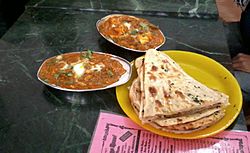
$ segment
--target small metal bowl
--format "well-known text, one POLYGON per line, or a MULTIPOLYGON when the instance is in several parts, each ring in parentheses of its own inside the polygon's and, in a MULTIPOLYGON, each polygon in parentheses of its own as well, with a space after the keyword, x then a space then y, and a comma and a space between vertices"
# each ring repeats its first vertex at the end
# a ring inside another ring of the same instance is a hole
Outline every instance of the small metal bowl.
MULTIPOLYGON (((92 52, 94 53, 106 55, 110 55, 111 57, 111 59, 115 60, 121 63, 126 72, 120 77, 118 81, 111 84, 102 88, 98 88, 92 89, 94 88, 88 89, 75 89, 63 88, 54 84, 51 84, 47 82, 41 78, 40 79, 39 73, 45 62, 50 59, 53 58, 58 57, 56 56, 52 57, 44 61, 40 67, 37 73, 37 77, 39 81, 40 81, 44 84, 53 88, 65 91, 79 92, 94 91, 98 90, 102 90, 118 86, 124 84, 130 79, 132 72, 131 64, 126 60, 118 56, 117 56, 110 54, 99 52, 92 52)), ((62 54, 60 55, 71 54, 78 54, 81 52, 73 52, 69 53, 62 54)))
POLYGON ((124 16, 137 19, 138 20, 142 18, 138 18, 134 16, 121 14, 112 14, 107 16, 106 16, 102 18, 96 22, 96 27, 101 36, 110 42, 120 47, 131 51, 138 52, 145 52, 149 49, 157 49, 163 45, 165 43, 166 39, 164 35, 160 29, 156 26, 149 22, 150 24, 151 25, 152 25, 158 29, 160 33, 163 38, 163 42, 157 46, 156 46, 153 48, 148 48, 144 50, 135 49, 126 47, 127 46, 123 46, 115 42, 110 38, 105 36, 101 31, 99 27, 100 27, 101 24, 110 18, 114 17, 115 16, 124 16))

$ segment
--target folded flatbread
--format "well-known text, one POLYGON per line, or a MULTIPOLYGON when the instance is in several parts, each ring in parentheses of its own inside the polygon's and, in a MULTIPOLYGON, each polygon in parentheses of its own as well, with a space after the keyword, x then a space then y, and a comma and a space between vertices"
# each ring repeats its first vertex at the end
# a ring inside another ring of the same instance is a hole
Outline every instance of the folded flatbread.
POLYGON ((130 88, 129 95, 133 108, 143 123, 148 123, 163 130, 178 133, 186 133, 205 128, 219 121, 224 115, 224 108, 229 104, 228 100, 228 96, 223 93, 211 89, 197 81, 184 72, 178 64, 165 54, 155 50, 148 50, 144 58, 138 58, 135 62, 135 66, 137 70, 138 76, 133 82, 130 88))
MULTIPOLYGON (((168 117, 158 118, 154 119, 149 122, 146 122, 157 128, 168 132, 179 133, 187 133, 203 129, 215 123, 221 119, 224 115, 224 110, 222 110, 220 106, 217 106, 217 107, 201 111, 193 114, 178 116, 168 117)), ((139 112, 141 103, 140 99, 141 93, 140 87, 139 80, 137 77, 133 82, 131 86, 129 91, 129 95, 131 102, 132 106, 137 114, 139 115, 139 112)))

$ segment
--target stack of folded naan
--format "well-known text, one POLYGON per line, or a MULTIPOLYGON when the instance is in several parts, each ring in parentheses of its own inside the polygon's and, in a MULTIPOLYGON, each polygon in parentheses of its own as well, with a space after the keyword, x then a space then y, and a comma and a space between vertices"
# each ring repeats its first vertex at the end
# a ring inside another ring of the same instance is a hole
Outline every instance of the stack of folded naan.
POLYGON ((225 94, 214 90, 197 81, 187 74, 183 70, 179 65, 168 56, 162 52, 151 49, 146 52, 145 57, 136 59, 135 64, 138 76, 133 82, 129 90, 129 96, 133 107, 143 124, 148 123, 162 130, 175 133, 187 133, 203 129, 216 123, 225 115, 225 108, 229 103, 229 97, 225 94))

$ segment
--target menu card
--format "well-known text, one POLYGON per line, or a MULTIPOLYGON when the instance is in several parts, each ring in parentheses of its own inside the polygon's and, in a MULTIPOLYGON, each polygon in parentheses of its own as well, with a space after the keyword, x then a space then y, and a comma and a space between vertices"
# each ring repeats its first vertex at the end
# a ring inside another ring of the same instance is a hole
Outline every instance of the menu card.
POLYGON ((250 132, 225 131, 213 136, 206 138, 190 140, 178 139, 169 138, 157 135, 146 130, 142 128, 137 125, 131 120, 129 118, 114 114, 105 112, 101 112, 97 123, 95 131, 92 138, 92 142, 89 148, 89 153, 250 153, 250 132))

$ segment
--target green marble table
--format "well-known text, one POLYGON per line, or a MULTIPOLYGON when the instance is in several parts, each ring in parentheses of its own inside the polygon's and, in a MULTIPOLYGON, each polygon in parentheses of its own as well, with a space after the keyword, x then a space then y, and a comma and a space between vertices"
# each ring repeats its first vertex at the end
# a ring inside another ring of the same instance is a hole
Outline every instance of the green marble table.
MULTIPOLYGON (((36 79, 36 74, 39 67, 44 60, 52 56, 73 51, 80 51, 87 48, 93 50, 111 53, 122 57, 130 61, 142 55, 142 53, 131 52, 115 46, 102 38, 98 33, 95 26, 96 21, 102 17, 111 13, 109 11, 69 9, 65 8, 35 7, 28 7, 18 20, 0 40, 0 150, 1 153, 77 153, 87 152, 99 112, 103 110, 117 113, 124 114, 117 101, 115 93, 115 88, 92 92, 85 92, 79 93, 62 91, 50 88, 44 85, 36 79)), ((159 50, 166 50, 171 49, 186 50, 203 54, 217 60, 231 71, 231 62, 229 54, 223 26, 221 21, 213 19, 181 18, 142 14, 136 14, 140 17, 146 18, 160 27, 168 40, 159 50)), ((244 118, 241 112, 239 117, 229 129, 238 130, 246 130, 244 118)))
POLYGON ((121 1, 117 0, 90 0, 88 1, 78 0, 32 0, 27 4, 27 7, 40 7, 70 9, 75 9, 91 11, 111 12, 122 13, 130 13, 132 12, 138 14, 156 14, 159 16, 172 16, 181 17, 210 18, 218 18, 218 13, 216 5, 215 0, 157 0, 159 1, 151 0, 125 0, 121 1))

